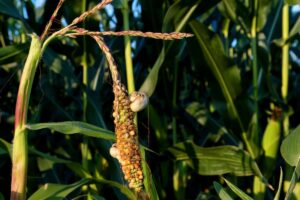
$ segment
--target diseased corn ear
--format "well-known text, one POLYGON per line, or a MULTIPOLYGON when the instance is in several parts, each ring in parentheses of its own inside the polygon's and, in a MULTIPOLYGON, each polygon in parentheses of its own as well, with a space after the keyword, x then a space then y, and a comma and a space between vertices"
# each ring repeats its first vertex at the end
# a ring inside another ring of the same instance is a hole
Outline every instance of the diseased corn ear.
MULTIPOLYGON (((113 89, 115 96, 113 108, 114 109, 113 114, 115 126, 116 140, 116 144, 113 145, 110 150, 110 154, 114 157, 118 159, 119 163, 121 164, 122 170, 124 174, 124 178, 128 183, 129 187, 133 189, 138 192, 142 191, 143 185, 143 176, 141 164, 141 158, 137 133, 137 129, 133 119, 135 114, 131 108, 132 103, 128 95, 125 87, 119 82, 118 82, 113 85, 113 89)), ((139 93, 138 95, 135 97, 139 97, 139 93)))

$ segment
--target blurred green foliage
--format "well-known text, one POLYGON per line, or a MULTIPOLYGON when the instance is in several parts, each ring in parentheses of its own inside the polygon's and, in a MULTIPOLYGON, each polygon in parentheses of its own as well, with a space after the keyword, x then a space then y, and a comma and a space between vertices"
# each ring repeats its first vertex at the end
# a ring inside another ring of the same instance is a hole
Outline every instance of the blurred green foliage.
MULTIPOLYGON (((151 91, 150 105, 138 114, 139 136, 142 145, 146 150, 146 161, 151 172, 150 192, 153 199, 209 199, 234 197, 235 194, 246 199, 250 196, 257 198, 273 199, 280 184, 280 166, 285 169, 289 165, 283 160, 296 167, 293 178, 286 175, 284 181, 292 180, 295 185, 299 176, 299 127, 294 131, 281 147, 282 158, 278 149, 284 138, 280 126, 283 114, 289 117, 291 131, 299 124, 300 103, 300 64, 299 5, 299 1, 259 0, 258 10, 254 10, 254 1, 225 0, 221 1, 172 0, 128 0, 130 7, 130 30, 169 32, 176 31, 193 33, 195 37, 177 41, 163 41, 135 37, 131 38, 135 85, 142 90, 151 91), (287 102, 281 98, 281 45, 290 44, 289 83, 287 102), (284 3, 290 3, 289 39, 281 40, 281 10, 284 3), (258 99, 253 94, 253 56, 258 56, 258 99), (251 51, 251 23, 255 16, 257 21, 256 37, 257 55, 251 51), (264 188, 262 198, 256 192, 253 175, 257 175, 259 184, 269 183, 275 190, 264 188), (253 115, 258 115, 258 128, 253 131, 253 115), (258 102, 258 111, 254 108, 258 102)), ((95 42, 88 37, 75 39, 62 37, 51 43, 43 55, 36 74, 29 105, 29 159, 27 193, 30 199, 65 199, 87 198, 87 192, 96 199, 123 199, 134 198, 134 194, 127 188, 119 165, 108 153, 114 139, 113 132, 112 104, 113 100, 112 83, 105 59, 95 42), (88 67, 88 85, 82 83, 82 57, 85 53, 88 67), (82 144, 88 144, 88 156, 87 165, 82 163, 82 144), (83 91, 87 96, 86 116, 83 118, 83 91), (49 183, 47 191, 41 186, 49 183)), ((30 33, 41 34, 59 0, 32 1, 14 0, 1 0, 0 6, 0 199, 8 199, 10 194, 11 163, 10 152, 14 128, 14 112, 20 76, 29 49, 30 33)), ((84 25, 86 29, 100 31, 108 30, 121 31, 123 26, 122 8, 125 0, 115 0, 111 5, 88 18, 84 25)), ((69 23, 82 12, 82 0, 66 0, 53 24, 52 32, 69 23)), ((107 37, 105 39, 118 65, 122 80, 126 82, 123 37, 107 37)), ((100 2, 94 0, 87 0, 85 5, 88 9, 100 2)), ((295 199, 300 198, 296 185, 295 194, 289 193, 295 199)), ((286 195, 281 191, 281 199, 286 195)))

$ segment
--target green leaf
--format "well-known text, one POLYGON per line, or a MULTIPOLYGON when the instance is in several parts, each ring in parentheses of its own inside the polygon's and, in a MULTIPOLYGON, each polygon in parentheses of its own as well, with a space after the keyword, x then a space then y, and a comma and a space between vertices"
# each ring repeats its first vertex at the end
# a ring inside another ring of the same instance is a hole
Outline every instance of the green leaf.
POLYGON ((149 97, 152 95, 156 87, 159 73, 160 68, 163 63, 165 56, 165 47, 163 47, 159 56, 149 74, 143 83, 140 89, 138 90, 141 92, 145 92, 148 96, 149 97))
POLYGON ((85 179, 82 180, 68 185, 58 184, 54 184, 48 183, 38 189, 34 194, 30 196, 28 200, 35 200, 54 199, 63 199, 69 194, 75 190, 86 184, 90 182, 89 180, 85 179))
POLYGON ((270 13, 272 9, 272 5, 274 1, 275 0, 259 0, 258 3, 258 8, 257 29, 258 31, 264 28, 265 25, 267 21, 269 13, 270 13))
POLYGON ((299 163, 300 159, 300 147, 299 143, 300 139, 300 124, 296 129, 291 132, 283 141, 281 147, 281 152, 282 156, 287 163, 292 166, 295 166, 299 163))
POLYGON ((216 182, 212 183, 214 184, 214 187, 219 196, 221 200, 233 200, 233 199, 220 184, 216 182))
POLYGON ((205 104, 201 104, 198 102, 191 102, 186 108, 186 112, 195 118, 199 124, 204 125, 205 125, 208 119, 207 114, 207 110, 205 104))
POLYGON ((202 0, 197 0, 199 1, 177 1, 169 7, 169 8, 165 16, 163 21, 162 32, 171 32, 175 30, 176 29, 182 29, 187 22, 187 21, 190 16, 186 16, 188 12, 189 13, 192 14, 194 9, 199 5, 202 0), (187 18, 185 17, 189 17, 185 20, 183 20, 183 18, 187 18), (191 11, 192 9, 192 13, 191 11))
POLYGON ((64 164, 70 169, 77 175, 85 180, 89 179, 90 180, 94 183, 100 183, 110 185, 117 188, 125 195, 130 199, 135 199, 135 195, 125 186, 124 185, 117 182, 99 178, 97 179, 92 179, 92 175, 87 171, 83 168, 81 164, 68 160, 60 158, 47 154, 43 153, 32 148, 29 148, 30 153, 33 153, 43 158, 44 160, 37 161, 40 167, 41 162, 45 162, 43 166, 43 167, 52 168, 53 164, 58 163, 64 164), (44 161, 47 160, 48 162, 44 161))
MULTIPOLYGON (((191 4, 181 12, 178 15, 178 10, 182 9, 182 7, 180 7, 181 3, 179 2, 175 2, 169 9, 166 15, 164 22, 164 24, 168 23, 171 19, 172 17, 176 17, 175 23, 178 23, 175 25, 175 30, 171 30, 173 31, 180 32, 188 21, 191 16, 197 7, 200 1, 193 4, 191 4), (173 14, 176 13, 175 15, 173 14)), ((144 92, 150 97, 153 93, 156 87, 160 68, 162 65, 164 61, 165 57, 165 55, 169 50, 171 48, 172 42, 169 42, 167 46, 164 45, 161 51, 161 52, 149 74, 143 83, 140 89, 139 90, 140 92, 144 92)))
POLYGON ((99 179, 99 178, 97 179, 93 179, 93 182, 96 183, 101 183, 105 185, 107 185, 118 188, 122 194, 123 193, 128 199, 132 200, 136 200, 137 199, 135 194, 126 186, 123 184, 118 183, 118 182, 102 179, 99 179))
POLYGON ((237 187, 233 184, 224 178, 225 181, 231 190, 238 196, 243 200, 253 200, 253 199, 237 187))
POLYGON ((1 138, 0 139, 0 155, 3 154, 9 154, 10 158, 11 156, 12 151, 11 144, 1 138))
POLYGON ((157 139, 157 144, 159 144, 159 148, 162 149, 166 149, 164 148, 168 147, 168 140, 167 135, 168 137, 167 130, 167 123, 165 119, 163 118, 166 116, 161 116, 157 110, 150 104, 148 110, 149 108, 149 116, 150 124, 152 127, 154 131, 154 133, 157 139))
POLYGON ((231 173, 237 176, 245 176, 252 175, 257 173, 257 166, 255 162, 248 153, 234 146, 203 147, 198 146, 193 143, 189 141, 183 143, 179 143, 172 147, 167 149, 167 153, 171 154, 173 158, 178 161, 182 161, 187 162, 187 164, 195 170, 201 175, 220 175, 228 173, 231 173))
POLYGON ((22 17, 18 11, 18 10, 13 3, 13 1, 9 0, 1 0, 0 3, 0 13, 2 13, 18 19, 22 19, 22 17))
POLYGON ((276 163, 277 153, 279 149, 280 137, 281 128, 279 120, 269 119, 268 123, 263 136, 262 141, 262 148, 264 151, 265 158, 263 161, 264 171, 265 169, 266 175, 264 176, 268 177, 272 176, 276 163))
POLYGON ((272 41, 275 44, 280 47, 281 47, 286 44, 293 41, 294 38, 298 38, 297 37, 300 27, 300 17, 298 17, 297 21, 295 23, 289 33, 289 37, 286 39, 279 38, 272 41))
POLYGON ((44 55, 43 57, 46 64, 52 71, 64 77, 68 77, 73 79, 75 80, 77 79, 73 71, 74 68, 70 62, 70 61, 60 55, 52 50, 51 48, 47 48, 44 53, 44 55))
POLYGON ((285 0, 285 4, 286 3, 290 5, 299 5, 300 4, 300 0, 285 0))
POLYGON ((15 62, 19 60, 21 60, 17 58, 20 54, 24 54, 24 56, 19 58, 23 58, 27 54, 29 47, 29 43, 23 43, 25 44, 12 45, 0 48, 0 64, 3 64, 11 62, 15 62))
POLYGON ((289 200, 292 199, 293 194, 294 196, 293 192, 298 181, 300 177, 300 162, 299 162, 296 167, 293 173, 291 180, 289 182, 289 187, 285 197, 285 200, 289 200))
POLYGON ((39 189, 31 196, 30 196, 28 200, 34 200, 55 199, 65 199, 68 194, 81 187, 84 185, 95 183, 99 183, 112 186, 117 188, 129 199, 136 199, 135 194, 132 192, 125 186, 116 182, 103 179, 83 179, 79 181, 72 184, 67 185, 59 184, 52 184, 50 183, 46 184, 39 189))
MULTIPOLYGON (((145 175, 144 181, 145 189, 147 193, 148 194, 149 194, 151 200, 159 200, 159 197, 157 192, 156 187, 154 183, 150 168, 149 167, 147 163, 148 162, 142 162, 142 166, 144 177, 145 175)), ((145 151, 142 151, 142 159, 145 159, 145 151)))
POLYGON ((249 32, 249 28, 251 23, 250 17, 250 13, 246 6, 240 1, 236 0, 223 0, 221 4, 219 4, 219 8, 222 14, 234 21, 236 23, 242 26, 246 32, 249 32))
MULTIPOLYGON (((289 38, 295 37, 299 32, 300 28, 300 17, 298 17, 298 18, 291 30, 289 34, 289 38)), ((299 1, 300 3, 300 0, 299 1)))
POLYGON ((29 148, 30 153, 33 153, 41 157, 42 158, 38 159, 38 165, 40 170, 42 171, 51 169, 55 163, 65 164, 68 167, 76 174, 80 177, 83 178, 91 178, 92 176, 78 163, 68 160, 60 158, 58 158, 55 156, 43 153, 33 148, 29 148))
POLYGON ((236 65, 234 65, 233 61, 226 57, 221 39, 204 25, 195 20, 189 23, 192 29, 199 45, 209 66, 220 85, 223 93, 226 99, 227 100, 236 98, 240 94, 241 90, 240 82, 241 82, 240 74, 239 70, 236 65))
POLYGON ((283 171, 281 167, 280 170, 280 177, 278 185, 278 188, 276 194, 274 198, 274 200, 280 200, 280 196, 282 187, 283 179, 283 171))
POLYGON ((240 82, 241 82, 240 74, 239 70, 236 65, 234 65, 233 61, 226 57, 223 46, 221 40, 218 35, 212 32, 204 25, 195 20, 189 23, 192 29, 196 38, 197 42, 203 53, 205 59, 220 87, 229 107, 228 113, 230 113, 230 117, 237 122, 240 128, 241 132, 245 132, 238 112, 234 103, 234 99, 240 94, 241 90, 240 82))
POLYGON ((5 200, 5 199, 2 193, 0 193, 0 200, 5 200))
POLYGON ((68 121, 64 122, 59 122, 47 123, 27 124, 26 127, 30 130, 38 130, 46 128, 65 134, 76 134, 76 133, 91 137, 99 138, 109 140, 115 140, 115 138, 114 133, 108 130, 100 128, 96 126, 86 123, 78 121, 68 121))
POLYGON ((281 147, 281 152, 282 156, 287 163, 292 166, 295 166, 295 169, 291 178, 289 188, 287 193, 285 199, 289 199, 292 195, 296 184, 299 179, 300 175, 300 147, 299 143, 300 139, 300 124, 296 129, 291 132, 283 141, 281 147))

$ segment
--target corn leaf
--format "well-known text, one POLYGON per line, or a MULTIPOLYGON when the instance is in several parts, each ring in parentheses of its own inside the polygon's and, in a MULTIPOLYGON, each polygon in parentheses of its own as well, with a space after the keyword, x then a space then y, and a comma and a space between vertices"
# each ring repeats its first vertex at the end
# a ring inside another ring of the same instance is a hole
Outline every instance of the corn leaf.
POLYGON ((147 178, 146 177, 144 182, 146 191, 150 196, 150 199, 153 200, 159 200, 159 198, 155 185, 152 174, 151 175, 151 171, 147 163, 145 162, 143 162, 143 169, 145 169, 144 172, 144 174, 147 178), (147 180, 149 181, 146 181, 147 180))
POLYGON ((18 11, 18 10, 13 3, 13 1, 7 0, 1 0, 0 3, 0 13, 2 13, 18 19, 22 19, 22 17, 18 11))
POLYGON ((220 184, 216 182, 213 183, 215 189, 221 200, 233 200, 233 199, 220 184))
POLYGON ((253 199, 237 187, 229 181, 225 179, 224 179, 227 184, 232 191, 243 200, 253 200, 253 199))
POLYGON ((221 40, 218 35, 212 32, 204 25, 195 20, 189 23, 192 29, 196 38, 196 42, 200 49, 201 49, 205 59, 219 85, 226 100, 228 105, 228 113, 230 113, 230 117, 238 124, 241 132, 245 132, 242 122, 236 107, 234 103, 234 99, 240 94, 241 90, 241 79, 239 70, 236 65, 234 65, 233 61, 226 57, 223 46, 221 40))
POLYGON ((79 181, 72 184, 67 185, 61 184, 52 184, 50 183, 46 184, 39 189, 31 196, 30 196, 28 200, 34 200, 55 199, 65 199, 67 195, 68 195, 75 190, 87 184, 92 183, 98 183, 107 184, 117 188, 125 195, 126 195, 128 199, 135 199, 135 195, 125 186, 116 182, 100 179, 95 180, 93 179, 83 179, 79 181))
POLYGON ((282 156, 286 162, 290 165, 295 167, 295 169, 291 178, 289 188, 287 193, 285 199, 289 199, 291 197, 296 184, 300 176, 300 147, 299 143, 300 139, 300 126, 299 126, 289 134, 283 141, 280 149, 281 151, 282 156))
POLYGON ((261 0, 259 1, 258 2, 258 10, 257 29, 259 30, 263 29, 268 19, 269 14, 273 8, 272 5, 275 2, 271 0, 261 0))
POLYGON ((11 144, 1 138, 0 139, 0 155, 9 154, 11 158, 11 152, 12 154, 11 148, 11 144))
POLYGON ((300 147, 299 143, 300 139, 300 126, 299 126, 289 134, 283 141, 281 147, 281 152, 282 156, 287 163, 292 166, 296 166, 299 163, 300 159, 300 147))
POLYGON ((48 183, 43 186, 36 191, 32 196, 30 196, 28 200, 36 200, 53 199, 63 199, 69 194, 80 187, 87 184, 90 181, 86 179, 83 179, 83 180, 76 182, 72 184, 67 185, 59 184, 54 184, 48 183))
POLYGON ((48 170, 52 168, 54 164, 59 164, 57 163, 64 164, 69 168, 76 174, 80 177, 83 178, 91 178, 92 176, 78 163, 68 160, 60 158, 47 154, 41 152, 35 149, 31 148, 29 148, 29 152, 34 154, 40 156, 40 159, 38 159, 38 165, 41 171, 48 170))
POLYGON ((74 74, 74 67, 69 61, 65 59, 60 55, 54 51, 50 48, 47 48, 44 53, 43 59, 48 67, 54 72, 64 77, 68 77, 75 80, 77 79, 75 75, 74 74))
MULTIPOLYGON (((175 24, 175 30, 171 30, 173 31, 180 32, 185 25, 186 24, 198 5, 200 1, 197 2, 192 4, 186 5, 182 5, 179 0, 179 2, 174 3, 169 9, 164 20, 164 24, 168 24, 176 16, 175 24)), ((159 71, 164 61, 165 57, 165 55, 169 50, 171 46, 172 42, 171 42, 166 46, 165 44, 163 47, 160 54, 155 63, 149 74, 143 83, 139 91, 144 92, 150 97, 153 93, 156 87, 158 78, 159 71)))
POLYGON ((3 64, 11 62, 15 62, 19 60, 21 59, 19 58, 24 58, 28 51, 29 47, 29 43, 23 43, 25 44, 12 45, 0 48, 0 64, 3 64), (19 56, 23 53, 24 56, 23 57, 19 56))
POLYGON ((221 12, 224 15, 243 27, 246 32, 249 32, 250 23, 250 13, 246 6, 240 1, 232 0, 223 0, 219 7, 221 12))
POLYGON ((274 200, 280 200, 280 196, 282 187, 283 179, 283 171, 281 167, 280 170, 280 176, 279 180, 278 187, 276 194, 274 198, 274 200))
POLYGON ((300 164, 297 164, 296 168, 295 168, 293 173, 292 176, 291 180, 289 182, 289 187, 285 197, 285 200, 289 200, 293 198, 291 197, 295 195, 294 194, 293 192, 300 177, 300 164))
POLYGON ((300 0, 285 0, 285 4, 286 3, 290 5, 299 5, 300 4, 300 0))
POLYGON ((274 167, 277 165, 276 164, 277 153, 279 149, 280 137, 280 121, 278 120, 270 119, 265 130, 262 140, 262 147, 265 153, 265 158, 263 162, 263 165, 267 175, 264 176, 269 177, 273 174, 274 167))
POLYGON ((197 146, 193 142, 187 141, 189 142, 179 143, 172 147, 168 148, 167 153, 171 155, 175 160, 180 161, 184 161, 198 173, 201 175, 220 175, 228 173, 231 173, 238 176, 247 176, 255 174, 258 174, 258 176, 262 177, 259 171, 255 162, 248 153, 234 146, 203 147, 197 146))
POLYGON ((32 130, 38 130, 46 128, 53 130, 51 131, 56 131, 65 134, 81 134, 86 136, 91 137, 99 138, 109 140, 115 140, 115 138, 114 133, 108 130, 97 127, 97 126, 82 122, 78 121, 68 121, 64 122, 59 122, 47 123, 27 124, 26 127, 27 129, 32 130))

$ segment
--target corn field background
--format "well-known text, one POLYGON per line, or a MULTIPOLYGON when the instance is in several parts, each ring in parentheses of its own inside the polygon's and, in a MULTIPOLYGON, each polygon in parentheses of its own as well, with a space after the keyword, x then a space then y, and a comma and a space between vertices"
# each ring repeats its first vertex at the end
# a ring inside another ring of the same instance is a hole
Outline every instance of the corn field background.
POLYGON ((51 199, 175 199, 179 200, 230 199, 300 199, 300 126, 300 11, 300 0, 127 0, 0 0, 0 199, 28 199, 32 200, 51 199), (134 105, 138 98, 145 98, 134 105))

